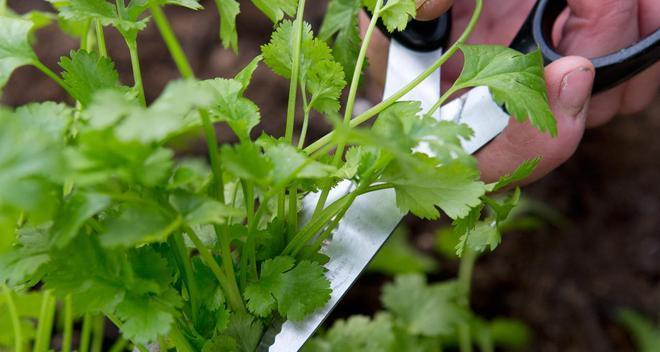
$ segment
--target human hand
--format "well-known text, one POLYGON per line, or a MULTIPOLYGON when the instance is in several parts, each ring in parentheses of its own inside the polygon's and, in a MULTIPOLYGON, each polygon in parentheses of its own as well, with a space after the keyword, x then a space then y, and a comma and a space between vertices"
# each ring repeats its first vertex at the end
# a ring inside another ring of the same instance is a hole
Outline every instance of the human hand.
MULTIPOLYGON (((558 136, 554 138, 541 133, 528 123, 519 123, 512 119, 506 129, 490 143, 476 154, 483 179, 490 182, 513 170, 523 161, 541 155, 542 160, 532 176, 526 182, 531 182, 545 175, 568 159, 574 152, 582 137, 584 128, 598 126, 610 120, 617 114, 635 113, 642 110, 655 98, 660 82, 660 64, 656 64, 618 87, 591 97, 594 69, 592 65, 585 57, 595 57, 604 55, 628 46, 660 27, 660 2, 653 0, 568 0, 569 8, 557 20, 553 33, 553 40, 558 51, 567 56, 547 66, 545 72, 549 103, 557 120, 558 136)), ((508 45, 511 41, 534 5, 535 0, 510 0, 506 2, 485 1, 482 17, 468 43, 508 45)), ((456 0, 452 9, 453 22, 450 40, 455 41, 465 27, 473 10, 474 2, 470 0, 456 0)), ((418 19, 426 20, 438 17, 451 6, 451 0, 418 0, 418 19)), ((386 63, 376 60, 387 47, 386 38, 379 33, 370 49, 379 55, 373 55, 369 74, 375 81, 382 80, 386 63)), ((462 67, 462 58, 455 57, 443 65, 442 82, 443 88, 448 88, 459 75, 462 67)))

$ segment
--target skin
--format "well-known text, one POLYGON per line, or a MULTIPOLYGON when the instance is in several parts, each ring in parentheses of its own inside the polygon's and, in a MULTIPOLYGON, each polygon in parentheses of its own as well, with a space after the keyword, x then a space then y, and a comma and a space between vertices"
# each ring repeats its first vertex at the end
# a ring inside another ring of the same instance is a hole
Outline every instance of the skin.
MULTIPOLYGON (((587 57, 601 56, 629 46, 660 27, 660 0, 567 0, 569 7, 560 17, 555 24, 553 35, 555 46, 565 57, 547 66, 545 70, 549 102, 558 124, 558 135, 555 139, 539 132, 528 123, 519 123, 512 119, 504 132, 476 154, 483 180, 490 182, 512 171, 522 162, 540 155, 542 160, 535 172, 525 183, 532 182, 544 176, 567 160, 575 151, 586 128, 599 126, 608 122, 616 115, 637 113, 647 107, 657 95, 660 79, 660 64, 656 64, 618 87, 591 97, 594 69, 587 57)), ((485 1, 483 13, 478 25, 468 43, 509 45, 534 4, 535 0, 502 0, 498 1, 485 1)), ((473 10, 474 2, 468 0, 429 0, 417 0, 418 19, 427 20, 439 17, 451 6, 453 19, 452 40, 456 40, 465 27, 473 10)), ((387 39, 378 32, 370 49, 371 55, 370 75, 373 80, 382 84, 386 63, 382 54, 387 48, 387 39)), ((460 74, 462 59, 458 55, 443 66, 443 89, 447 88, 460 74)))

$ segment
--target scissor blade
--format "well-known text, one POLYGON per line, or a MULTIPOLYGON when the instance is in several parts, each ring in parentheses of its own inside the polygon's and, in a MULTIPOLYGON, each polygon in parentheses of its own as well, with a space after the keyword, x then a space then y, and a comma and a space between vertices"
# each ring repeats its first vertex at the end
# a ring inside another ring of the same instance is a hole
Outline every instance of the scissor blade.
MULTIPOLYGON (((390 97, 415 79, 432 65, 442 54, 442 49, 429 52, 419 52, 407 48, 395 40, 391 40, 389 49, 387 71, 384 92, 383 96, 384 100, 390 97)), ((436 103, 440 96, 440 68, 436 71, 400 99, 401 100, 413 100, 420 101, 423 111, 427 111, 436 103)), ((435 116, 439 117, 439 112, 436 112, 435 116)))
MULTIPOLYGON (((332 291, 330 299, 323 308, 318 310, 301 322, 285 321, 281 326, 281 330, 277 333, 277 327, 271 328, 264 336, 260 350, 274 352, 289 352, 299 350, 326 318, 359 276, 401 220, 404 214, 396 207, 395 196, 393 190, 384 190, 363 195, 357 198, 339 224, 331 239, 320 251, 329 256, 330 260, 325 266, 327 270, 326 277, 330 280, 332 291)), ((331 192, 331 196, 339 197, 347 193, 352 187, 351 182, 342 182, 331 192)), ((313 210, 319 194, 313 194, 303 198, 303 208, 313 210)))

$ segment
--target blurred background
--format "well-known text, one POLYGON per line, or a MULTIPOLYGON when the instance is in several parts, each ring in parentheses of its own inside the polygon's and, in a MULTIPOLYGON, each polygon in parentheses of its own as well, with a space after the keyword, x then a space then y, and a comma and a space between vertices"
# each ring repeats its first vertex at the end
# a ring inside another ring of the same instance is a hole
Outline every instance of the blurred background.
MULTIPOLYGON (((582 144, 572 159, 543 180, 524 189, 523 213, 506 233, 500 247, 479 259, 475 270, 471 305, 474 311, 484 318, 507 317, 524 323, 527 329, 517 329, 526 351, 641 351, 640 340, 646 339, 648 351, 660 351, 660 329, 649 329, 660 317, 660 138, 660 96, 648 110, 638 115, 620 117, 608 125, 587 132, 582 144), (637 313, 622 316, 623 307, 637 313)), ((390 278, 387 273, 425 271, 433 282, 455 277, 458 263, 446 249, 444 223, 408 219, 394 241, 353 289, 336 310, 331 320, 356 314, 372 314, 379 309, 379 287, 390 278)), ((238 56, 220 46, 218 37, 219 19, 212 2, 202 1, 207 8, 199 12, 169 7, 167 14, 199 78, 231 77, 260 52, 258 47, 268 41, 272 28, 270 21, 247 2, 241 2, 243 11, 238 20, 240 52, 238 56)), ((167 82, 180 77, 155 27, 151 25, 138 36, 147 99, 156 98, 167 82)), ((262 110, 262 129, 279 135, 283 130, 288 83, 261 66, 247 94, 262 110)), ((33 68, 20 68, 10 80, 2 98, 2 105, 16 106, 30 101, 65 100, 65 95, 57 86, 33 68)), ((57 68, 57 58, 78 47, 78 42, 50 26, 37 32, 36 51, 46 66, 57 68)), ((125 83, 132 83, 128 51, 117 33, 107 28, 108 49, 125 83)), ((8 0, 9 7, 20 13, 35 10, 49 10, 50 5, 42 0, 8 0)), ((318 29, 326 1, 317 1, 308 6, 309 20, 318 29)), ((179 147, 180 153, 205 153, 204 144, 193 138, 179 147)), ((319 137, 328 127, 318 117, 310 137, 319 137)), ((226 140, 230 135, 219 128, 226 140)))

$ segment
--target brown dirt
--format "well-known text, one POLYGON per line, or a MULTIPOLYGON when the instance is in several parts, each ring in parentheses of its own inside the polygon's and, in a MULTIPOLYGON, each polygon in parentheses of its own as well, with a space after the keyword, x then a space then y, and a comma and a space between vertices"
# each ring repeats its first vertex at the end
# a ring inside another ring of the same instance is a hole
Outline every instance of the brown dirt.
MULTIPOLYGON (((618 307, 631 307, 651 316, 657 316, 660 308, 660 139, 654 139, 660 131, 660 98, 646 112, 630 117, 622 117, 602 128, 588 131, 583 143, 573 158, 549 176, 526 189, 527 194, 555 208, 570 220, 571 225, 561 230, 547 229, 532 233, 513 233, 506 236, 501 247, 478 262, 474 277, 473 309, 485 317, 508 316, 521 319, 534 330, 534 338, 528 351, 633 351, 631 341, 612 319, 618 307)), ((243 7, 244 14, 239 17, 240 53, 238 57, 218 45, 218 17, 211 2, 203 2, 208 8, 201 13, 180 9, 168 9, 168 14, 199 77, 231 76, 258 53, 258 46, 267 40, 272 26, 269 21, 246 2, 243 7)), ((140 37, 142 64, 148 99, 156 97, 166 83, 179 76, 155 28, 151 25, 140 37)), ((264 129, 270 133, 281 134, 287 96, 287 83, 261 67, 247 95, 262 107, 264 129)), ((19 69, 9 83, 2 102, 9 105, 51 99, 65 99, 59 89, 32 68, 19 69)), ((377 288, 384 278, 367 274, 338 309, 336 316, 371 312, 378 307, 377 288)), ((51 27, 38 33, 38 54, 49 67, 56 67, 57 58, 76 47, 76 43, 51 27)), ((126 48, 116 33, 109 33, 108 46, 125 83, 131 83, 130 64, 126 48)), ((10 7, 22 12, 31 9, 49 7, 41 0, 9 0, 10 7)), ((410 222, 420 236, 428 235, 437 224, 410 222)), ((437 278, 445 278, 454 274, 456 263, 444 263, 444 270, 437 278)), ((321 5, 309 19, 318 24, 321 5)), ((320 134, 326 127, 317 127, 312 137, 320 134)), ((203 151, 201 144, 195 144, 193 151, 203 151)))

